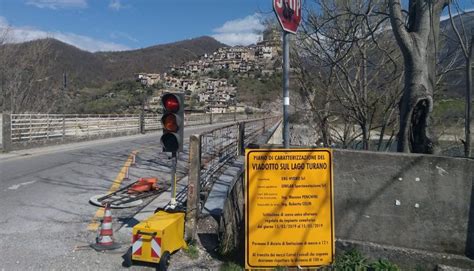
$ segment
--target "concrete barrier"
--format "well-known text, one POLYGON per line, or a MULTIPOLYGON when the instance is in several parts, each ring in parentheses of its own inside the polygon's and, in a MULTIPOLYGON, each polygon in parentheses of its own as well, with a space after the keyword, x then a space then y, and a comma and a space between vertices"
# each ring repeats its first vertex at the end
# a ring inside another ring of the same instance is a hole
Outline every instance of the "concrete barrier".
POLYGON ((470 215, 472 196, 472 185, 474 178, 474 160, 423 155, 335 150, 334 155, 334 175, 336 234, 337 238, 372 242, 376 243, 445 253, 468 254, 472 247, 471 243, 472 233, 470 215))

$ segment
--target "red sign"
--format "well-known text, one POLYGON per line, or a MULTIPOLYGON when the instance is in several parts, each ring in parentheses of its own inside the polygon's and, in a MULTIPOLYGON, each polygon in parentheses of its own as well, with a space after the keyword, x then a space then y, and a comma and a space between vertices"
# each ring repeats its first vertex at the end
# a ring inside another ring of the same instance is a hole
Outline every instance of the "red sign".
POLYGON ((301 14, 301 0, 273 0, 273 8, 284 31, 290 32, 295 34, 300 23, 302 15, 301 14))

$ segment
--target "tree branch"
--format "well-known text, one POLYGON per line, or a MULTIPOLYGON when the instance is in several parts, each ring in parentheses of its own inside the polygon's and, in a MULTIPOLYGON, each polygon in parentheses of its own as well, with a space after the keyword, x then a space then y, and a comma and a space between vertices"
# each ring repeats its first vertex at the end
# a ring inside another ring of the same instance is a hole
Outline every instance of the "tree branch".
POLYGON ((402 45, 404 54, 412 50, 413 44, 412 38, 405 25, 402 14, 401 9, 401 5, 400 0, 389 0, 390 19, 393 31, 398 42, 402 45))

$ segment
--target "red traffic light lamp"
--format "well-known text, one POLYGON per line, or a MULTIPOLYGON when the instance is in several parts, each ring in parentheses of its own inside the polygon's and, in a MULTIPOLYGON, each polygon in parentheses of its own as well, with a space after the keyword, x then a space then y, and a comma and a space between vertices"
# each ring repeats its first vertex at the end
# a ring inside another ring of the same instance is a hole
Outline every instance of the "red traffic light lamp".
POLYGON ((179 98, 175 95, 177 94, 168 93, 163 95, 162 100, 163 106, 166 111, 175 113, 179 111, 180 107, 181 107, 179 98))

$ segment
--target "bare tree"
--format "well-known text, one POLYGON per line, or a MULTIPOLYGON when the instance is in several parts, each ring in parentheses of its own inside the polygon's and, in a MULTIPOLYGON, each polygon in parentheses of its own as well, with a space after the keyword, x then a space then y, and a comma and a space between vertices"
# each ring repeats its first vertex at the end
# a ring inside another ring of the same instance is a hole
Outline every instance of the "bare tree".
POLYGON ((464 148, 464 153, 466 157, 470 157, 471 153, 471 132, 470 127, 471 119, 472 91, 472 70, 473 54, 474 50, 473 46, 474 40, 474 36, 472 32, 467 32, 463 22, 462 13, 460 9, 459 10, 459 5, 455 5, 457 9, 457 17, 460 23, 461 27, 461 32, 458 28, 456 24, 452 15, 451 9, 451 5, 448 5, 448 9, 450 20, 451 25, 456 37, 462 52, 465 62, 466 89, 465 102, 465 138, 463 142, 464 148))
POLYGON ((298 54, 297 50, 293 53, 294 57, 293 60, 295 66, 300 68, 296 78, 300 87, 300 91, 298 92, 304 102, 296 105, 300 112, 307 112, 311 113, 305 115, 310 124, 316 124, 315 130, 319 132, 320 138, 320 142, 326 147, 331 145, 332 141, 331 133, 330 118, 334 115, 331 111, 331 104, 334 100, 331 95, 332 91, 328 91, 334 87, 333 77, 331 69, 325 70, 320 68, 320 62, 316 59, 312 59, 308 62, 308 58, 298 54))
MULTIPOLYGON (((311 10, 304 24, 301 45, 302 58, 308 59, 320 66, 318 71, 313 73, 313 78, 320 78, 319 82, 326 87, 326 93, 338 103, 332 102, 332 108, 342 107, 343 111, 339 111, 339 119, 352 122, 360 128, 360 133, 355 136, 362 138, 362 149, 369 149, 372 130, 377 129, 381 130, 377 148, 381 149, 386 128, 394 123, 396 101, 400 98, 397 82, 401 77, 398 60, 399 56, 398 50, 386 33, 388 18, 382 11, 387 8, 384 1, 371 0, 341 1, 320 0, 315 2, 319 7, 317 11, 311 10)), ((318 99, 323 99, 322 107, 313 109, 322 129, 329 124, 325 123, 328 118, 329 100, 327 96, 317 95, 318 99)), ((344 125, 343 139, 347 139, 349 129, 344 125)), ((310 88, 306 87, 306 93, 310 88)))
MULTIPOLYGON (((5 65, 1 65, 0 68, 0 94, 1 92, 0 99, 0 104, 3 110, 4 111, 8 111, 12 108, 6 107, 5 101, 10 99, 10 98, 7 94, 6 89, 5 91, 6 69, 7 68, 5 65)), ((4 45, 6 44, 9 31, 9 28, 5 27, 1 27, 0 30, 0 56, 5 54, 4 53, 5 48, 4 45)), ((0 62, 0 64, 4 64, 1 61, 0 62)))
POLYGON ((400 128, 398 134, 398 143, 397 150, 401 152, 434 153, 435 147, 430 135, 430 117, 433 107, 433 92, 435 87, 437 46, 439 30, 440 15, 445 6, 449 4, 449 0, 409 0, 407 17, 403 16, 400 0, 389 0, 390 19, 393 31, 404 58, 405 73, 405 81, 403 95, 399 105, 400 115, 400 128))
POLYGON ((2 45, 0 52, 0 66, 4 67, 2 71, 2 91, 4 94, 4 109, 15 113, 34 112, 48 113, 54 108, 57 98, 59 89, 53 85, 51 75, 41 68, 48 62, 55 62, 55 55, 50 49, 51 43, 51 39, 44 39, 35 41, 18 44, 8 43, 2 45))

